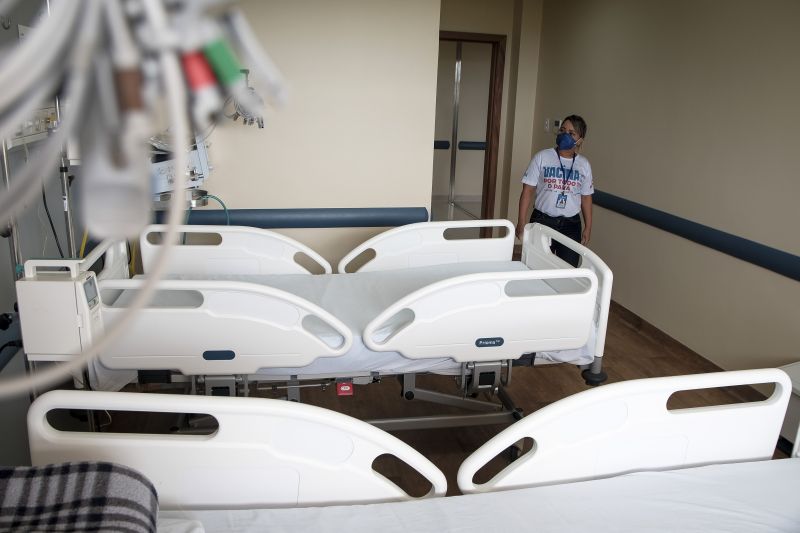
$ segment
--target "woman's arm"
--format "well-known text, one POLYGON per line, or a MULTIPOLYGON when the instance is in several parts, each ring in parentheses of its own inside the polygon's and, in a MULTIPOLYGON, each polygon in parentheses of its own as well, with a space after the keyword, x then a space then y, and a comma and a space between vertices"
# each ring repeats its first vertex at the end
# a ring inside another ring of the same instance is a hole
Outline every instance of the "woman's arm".
POLYGON ((583 216, 584 224, 581 240, 581 244, 586 245, 590 240, 592 225, 592 208, 593 204, 591 195, 581 195, 581 211, 583 216))
POLYGON ((517 238, 521 240, 524 228, 528 221, 528 212, 535 198, 536 187, 523 183, 523 187, 521 193, 519 201, 519 209, 518 220, 515 233, 517 238))

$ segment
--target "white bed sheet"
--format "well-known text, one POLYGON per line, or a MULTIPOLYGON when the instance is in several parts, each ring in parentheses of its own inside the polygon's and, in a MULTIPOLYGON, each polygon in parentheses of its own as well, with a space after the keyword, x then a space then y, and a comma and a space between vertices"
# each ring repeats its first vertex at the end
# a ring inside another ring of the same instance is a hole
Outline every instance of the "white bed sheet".
MULTIPOLYGON (((527 265, 518 261, 484 261, 447 264, 386 271, 314 275, 295 274, 269 275, 174 275, 169 279, 196 280, 226 280, 266 285, 294 294, 320 306, 343 322, 353 333, 353 347, 343 356, 318 359, 304 367, 262 369, 258 374, 259 378, 283 380, 293 375, 299 375, 305 378, 320 377, 343 377, 369 374, 374 371, 385 375, 421 372, 455 375, 460 373, 462 365, 443 354, 442 358, 410 359, 397 352, 374 352, 364 345, 361 334, 368 323, 381 312, 399 299, 425 286, 457 276, 485 272, 511 272, 527 270, 527 265)), ((588 343, 580 349, 537 353, 537 357, 548 361, 578 364, 591 364, 597 329, 592 327, 588 343)), ((104 390, 119 389, 130 377, 105 368, 98 363, 93 370, 104 390)), ((555 290, 547 281, 533 280, 536 294, 557 294, 555 290)), ((175 297, 174 292, 155 297, 154 305, 174 303, 170 299, 175 297)), ((127 296, 123 294, 117 304, 125 305, 127 296)), ((565 280, 554 280, 561 283, 565 280)))
POLYGON ((383 533, 417 531, 444 532, 529 531, 544 532, 591 531, 596 533, 645 531, 652 532, 800 532, 800 458, 778 460, 716 465, 672 471, 635 473, 613 478, 500 492, 383 504, 289 509, 219 511, 163 511, 159 513, 158 531, 174 533, 192 531, 245 532, 343 532, 379 531, 383 533))

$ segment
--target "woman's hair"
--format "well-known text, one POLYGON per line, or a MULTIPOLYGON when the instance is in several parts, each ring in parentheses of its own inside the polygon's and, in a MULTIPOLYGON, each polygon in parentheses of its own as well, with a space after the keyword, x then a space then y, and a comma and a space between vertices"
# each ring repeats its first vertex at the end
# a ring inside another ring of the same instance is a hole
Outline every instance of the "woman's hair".
POLYGON ((587 126, 585 120, 581 117, 577 115, 569 115, 562 120, 562 124, 567 121, 570 121, 575 129, 578 133, 581 138, 585 138, 587 131, 587 126))

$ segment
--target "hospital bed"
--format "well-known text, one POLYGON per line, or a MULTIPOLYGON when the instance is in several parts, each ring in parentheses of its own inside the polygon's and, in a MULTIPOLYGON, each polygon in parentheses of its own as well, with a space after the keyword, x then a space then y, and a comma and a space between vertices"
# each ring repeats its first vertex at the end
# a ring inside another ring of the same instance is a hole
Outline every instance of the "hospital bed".
MULTIPOLYGON (((265 480, 289 480, 293 489, 295 477, 263 475, 257 467, 262 456, 252 450, 272 450, 276 429, 291 429, 270 413, 274 407, 285 413, 341 425, 333 448, 360 424, 341 415, 298 404, 260 399, 186 397, 61 391, 44 395, 34 403, 29 414, 29 434, 34 465, 91 456, 143 469, 157 487, 180 483, 183 475, 193 484, 177 494, 165 490, 159 518, 159 531, 325 531, 483 531, 487 530, 591 531, 798 531, 800 517, 796 496, 800 486, 800 457, 770 461, 790 392, 788 379, 781 371, 770 369, 648 379, 613 384, 565 398, 531 415, 501 433, 503 443, 493 439, 464 462, 458 480, 489 455, 515 439, 531 436, 537 441, 531 459, 522 456, 489 482, 476 487, 470 483, 461 488, 479 489, 469 495, 411 500, 404 496, 391 503, 316 505, 279 498, 268 506, 253 503, 265 480), (80 433, 54 431, 45 417, 50 410, 70 409, 208 412, 219 419, 220 431, 207 436, 80 433), (714 387, 774 383, 774 391, 765 401, 664 411, 667 398, 675 392, 714 387), (238 500, 226 490, 217 490, 209 497, 204 488, 221 477, 245 500, 238 500), (253 429, 234 435, 229 426, 253 429), (559 458, 557 447, 568 448, 559 458), (220 473, 224 464, 231 470, 220 473)), ((307 439, 285 455, 287 469, 297 462, 322 467, 329 428, 319 435, 303 421, 293 431, 307 439), (308 452, 315 460, 298 459, 308 452)), ((428 469, 425 476, 441 495, 444 489, 436 471, 428 469)), ((363 462, 367 484, 375 481, 369 465, 371 455, 363 462)), ((362 483, 362 477, 344 475, 342 483, 362 483)), ((337 491, 343 501, 351 488, 337 491)))
MULTIPOLYGON (((521 261, 512 261, 514 229, 508 220, 419 223, 392 229, 367 241, 345 256, 336 272, 310 248, 273 232, 251 228, 216 226, 186 226, 180 229, 189 238, 173 252, 168 274, 150 305, 139 313, 132 326, 89 368, 96 388, 115 391, 136 378, 136 371, 173 371, 192 377, 208 392, 223 389, 247 393, 249 381, 347 380, 365 384, 389 375, 404 376, 404 397, 451 402, 434 393, 414 387, 414 375, 426 371, 458 377, 465 408, 496 411, 496 406, 464 398, 484 391, 497 392, 512 415, 518 415, 501 387, 510 380, 512 361, 531 353, 546 362, 566 362, 585 366, 587 375, 602 379, 602 360, 612 281, 611 272, 596 254, 551 229, 535 224, 525 227, 521 261), (578 269, 570 266, 550 252, 550 240, 558 240, 578 252, 583 259, 578 269), (495 238, 452 238, 449 233, 484 228, 505 234, 495 238), (322 274, 313 276, 299 257, 315 263, 322 274)), ((34 345, 41 331, 26 335, 25 322, 40 323, 44 315, 31 316, 25 291, 44 290, 39 268, 68 263, 72 277, 86 276, 87 298, 98 292, 95 308, 83 301, 74 304, 89 316, 80 320, 82 334, 118 318, 143 280, 127 278, 108 260, 97 287, 90 287, 94 277, 85 271, 96 256, 79 263, 52 261, 26 262, 26 277, 18 283, 25 345, 34 360, 63 360, 63 356, 34 345)), ((159 247, 160 226, 151 226, 140 239, 145 275, 159 247)))

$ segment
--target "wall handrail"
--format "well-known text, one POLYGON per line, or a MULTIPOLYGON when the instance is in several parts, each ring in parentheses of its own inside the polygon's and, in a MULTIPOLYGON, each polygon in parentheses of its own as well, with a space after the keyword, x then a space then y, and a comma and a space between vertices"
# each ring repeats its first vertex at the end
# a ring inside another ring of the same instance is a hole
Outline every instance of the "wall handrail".
MULTIPOLYGON (((198 225, 224 225, 247 226, 264 229, 275 228, 334 228, 357 227, 394 227, 419 222, 426 222, 430 218, 426 207, 388 207, 386 208, 309 208, 287 209, 227 209, 227 216, 224 210, 194 210, 189 213, 187 224, 198 225)), ((158 212, 155 221, 159 224, 163 213, 158 212)))
POLYGON ((688 240, 800 282, 800 256, 781 250, 701 224, 671 214, 606 192, 595 190, 593 200, 596 205, 635 220, 639 221, 688 240))

